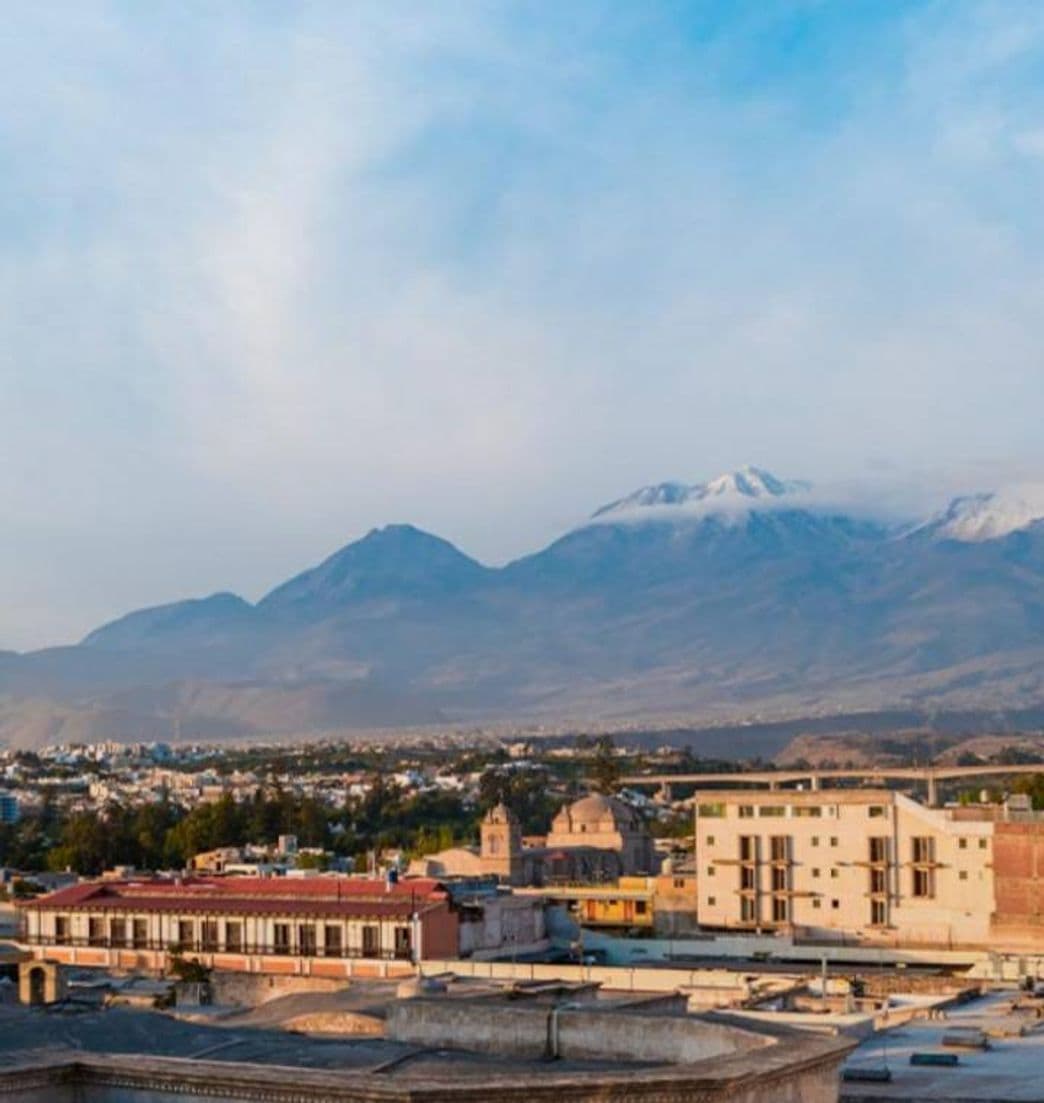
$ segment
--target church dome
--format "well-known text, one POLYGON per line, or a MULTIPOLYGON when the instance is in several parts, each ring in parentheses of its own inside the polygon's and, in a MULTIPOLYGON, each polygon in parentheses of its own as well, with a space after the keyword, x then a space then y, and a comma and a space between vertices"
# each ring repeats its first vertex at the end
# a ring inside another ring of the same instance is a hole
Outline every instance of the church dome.
POLYGON ((569 808, 570 816, 574 824, 586 823, 595 824, 608 817, 613 817, 615 811, 613 802, 602 794, 591 794, 573 803, 569 808))
POLYGON ((631 809, 622 802, 601 794, 590 794, 563 808, 555 819, 553 826, 553 832, 580 832, 615 831, 633 826, 634 822, 634 815, 631 809))

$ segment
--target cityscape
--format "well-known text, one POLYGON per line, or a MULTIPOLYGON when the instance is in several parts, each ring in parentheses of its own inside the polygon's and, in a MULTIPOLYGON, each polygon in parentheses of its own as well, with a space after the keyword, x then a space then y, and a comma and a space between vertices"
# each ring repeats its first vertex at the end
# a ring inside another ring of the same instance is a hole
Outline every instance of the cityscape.
POLYGON ((1033 0, 865 4, 826 0, 437 0, 11 3, 0 43, 0 1099, 28 1103, 512 1103, 1044 1103, 1044 309, 1044 9, 1033 0))

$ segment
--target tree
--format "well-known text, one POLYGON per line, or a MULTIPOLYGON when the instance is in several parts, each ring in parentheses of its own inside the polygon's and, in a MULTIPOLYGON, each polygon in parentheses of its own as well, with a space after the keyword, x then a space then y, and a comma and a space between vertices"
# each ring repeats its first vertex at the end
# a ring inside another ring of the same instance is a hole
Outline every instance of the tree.
POLYGON ((620 769, 615 753, 615 745, 611 736, 603 735, 598 739, 591 769, 591 776, 594 786, 598 792, 607 795, 613 795, 619 787, 620 769))

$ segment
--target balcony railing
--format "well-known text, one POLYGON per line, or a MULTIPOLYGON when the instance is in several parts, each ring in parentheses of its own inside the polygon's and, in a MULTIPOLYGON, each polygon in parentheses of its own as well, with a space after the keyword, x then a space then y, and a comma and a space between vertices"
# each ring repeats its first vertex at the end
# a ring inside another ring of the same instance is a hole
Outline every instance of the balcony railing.
POLYGON ((156 952, 242 954, 264 956, 294 956, 342 959, 395 960, 412 960, 411 947, 400 947, 395 950, 336 946, 302 948, 286 944, 239 943, 235 944, 205 942, 201 940, 183 941, 142 940, 81 937, 58 938, 38 935, 22 937, 20 941, 27 945, 49 947, 92 948, 156 952))

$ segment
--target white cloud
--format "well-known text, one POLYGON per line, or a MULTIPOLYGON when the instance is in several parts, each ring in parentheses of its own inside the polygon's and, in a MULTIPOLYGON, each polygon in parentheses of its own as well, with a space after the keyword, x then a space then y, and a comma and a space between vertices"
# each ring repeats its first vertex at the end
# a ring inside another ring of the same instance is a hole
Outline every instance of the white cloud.
POLYGON ((771 40, 789 6, 751 5, 711 30, 675 27, 676 9, 580 3, 561 10, 477 4, 121 7, 100 2, 26 7, 12 15, 0 53, 0 193, 0 499, 7 540, 0 557, 0 643, 39 644, 141 603, 228 587, 251 595, 374 524, 411 519, 492 561, 530 550, 633 485, 760 460, 782 474, 858 483, 876 456, 934 489, 1040 463, 1041 167, 1031 154, 1042 96, 1024 76, 1042 50, 1036 5, 913 5, 900 20, 885 16, 795 74, 771 40))

